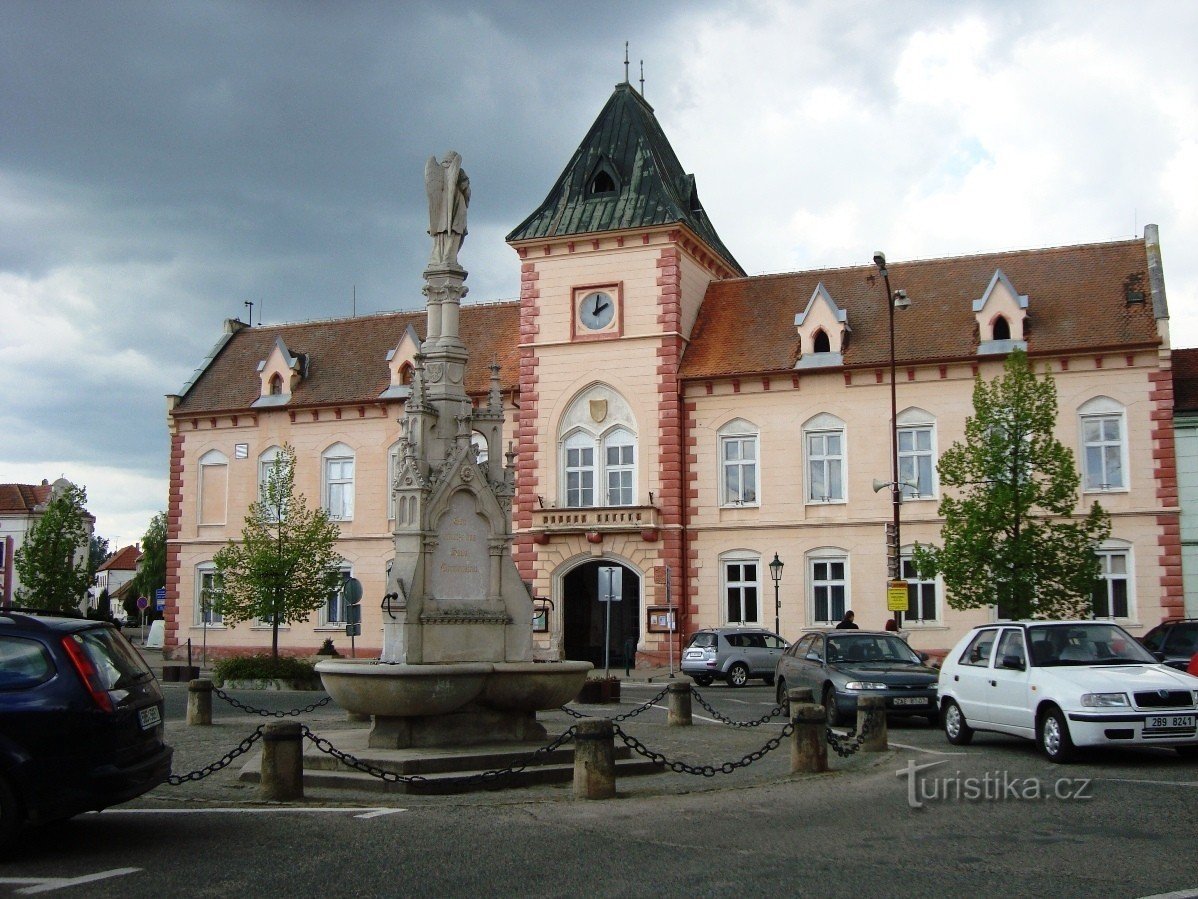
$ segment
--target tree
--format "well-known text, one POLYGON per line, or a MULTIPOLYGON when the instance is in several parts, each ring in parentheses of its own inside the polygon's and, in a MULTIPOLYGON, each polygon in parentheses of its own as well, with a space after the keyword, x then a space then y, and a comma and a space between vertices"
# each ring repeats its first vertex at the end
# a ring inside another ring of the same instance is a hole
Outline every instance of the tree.
POLYGON ((1053 436, 1057 415, 1056 391, 1049 372, 1037 379, 1023 350, 1009 355, 1002 375, 988 383, 977 377, 973 395, 974 415, 965 421, 966 443, 956 443, 942 455, 938 467, 941 484, 959 492, 942 498, 938 511, 945 520, 941 533, 943 548, 917 546, 913 561, 922 576, 943 575, 950 606, 958 610, 997 604, 1003 617, 1022 618, 1089 617, 1093 591, 1101 572, 1095 549, 1110 533, 1109 515, 1095 502, 1084 517, 1076 515, 1079 479, 1072 452, 1053 436))
POLYGON ((241 543, 231 541, 213 556, 219 589, 214 606, 228 624, 252 620, 270 621, 272 629, 272 658, 278 659, 278 630, 281 625, 301 621, 323 605, 341 583, 340 558, 334 549, 340 531, 323 509, 310 509, 304 496, 294 492, 296 453, 289 444, 285 444, 262 484, 259 499, 251 505, 243 526, 241 543))
POLYGON ((84 489, 68 482, 59 481, 39 520, 30 528, 23 544, 14 554, 14 562, 21 585, 18 590, 18 598, 23 605, 55 611, 77 611, 82 597, 90 584, 88 517, 85 509, 86 493, 84 489), (60 490, 58 484, 66 484, 60 490))
POLYGON ((158 588, 165 587, 166 577, 167 520, 165 512, 159 512, 154 515, 141 541, 141 556, 136 574, 131 580, 124 602, 125 610, 130 620, 135 620, 140 613, 136 604, 136 599, 143 596, 152 601, 158 588))
POLYGON ((89 584, 93 582, 99 568, 110 556, 108 539, 93 534, 89 540, 88 572, 89 584))

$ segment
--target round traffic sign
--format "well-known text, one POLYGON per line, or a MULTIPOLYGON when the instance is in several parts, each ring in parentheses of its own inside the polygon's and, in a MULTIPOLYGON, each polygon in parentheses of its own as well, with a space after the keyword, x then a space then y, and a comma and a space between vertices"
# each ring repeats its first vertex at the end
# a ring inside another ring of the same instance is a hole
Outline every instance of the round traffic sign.
POLYGON ((363 595, 363 589, 359 580, 350 576, 344 583, 343 588, 343 594, 345 601, 348 605, 357 605, 360 601, 363 595))
POLYGON ((148 608, 149 604, 149 599, 143 596, 137 598, 136 604, 138 609, 143 611, 148 608))

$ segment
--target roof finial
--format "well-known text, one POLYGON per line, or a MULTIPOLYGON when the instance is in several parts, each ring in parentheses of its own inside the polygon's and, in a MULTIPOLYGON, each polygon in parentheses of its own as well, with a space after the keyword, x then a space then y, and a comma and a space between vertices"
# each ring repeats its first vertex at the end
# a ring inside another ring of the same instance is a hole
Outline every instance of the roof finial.
POLYGON ((625 73, 625 83, 629 84, 629 57, 628 52, 629 46, 629 42, 625 41, 625 57, 624 61, 625 73))
POLYGON ((644 96, 644 71, 643 58, 640 62, 640 93, 643 98, 644 96))

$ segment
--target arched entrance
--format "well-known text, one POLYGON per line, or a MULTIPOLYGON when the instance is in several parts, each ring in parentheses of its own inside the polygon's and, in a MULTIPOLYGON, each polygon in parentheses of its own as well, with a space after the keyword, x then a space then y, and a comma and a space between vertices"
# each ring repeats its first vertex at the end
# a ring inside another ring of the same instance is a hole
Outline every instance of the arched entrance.
POLYGON ((600 600, 601 589, 606 593, 607 583, 606 576, 601 576, 601 568, 615 567, 621 570, 619 585, 621 601, 611 603, 610 636, 610 664, 612 668, 635 664, 635 654, 640 635, 640 577, 633 569, 611 560, 601 560, 582 564, 568 573, 562 581, 563 619, 562 649, 565 659, 589 661, 599 669, 605 664, 604 635, 606 627, 607 603, 600 600))

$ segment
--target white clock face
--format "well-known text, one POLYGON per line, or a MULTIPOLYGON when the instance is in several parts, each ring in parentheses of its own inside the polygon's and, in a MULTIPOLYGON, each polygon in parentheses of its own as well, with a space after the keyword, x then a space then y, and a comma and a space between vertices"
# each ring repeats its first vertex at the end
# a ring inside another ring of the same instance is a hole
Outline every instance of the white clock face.
POLYGON ((615 301, 608 293, 601 291, 594 291, 586 294, 580 302, 578 312, 579 320, 584 327, 591 330, 600 330, 607 327, 613 320, 615 309, 615 301))

